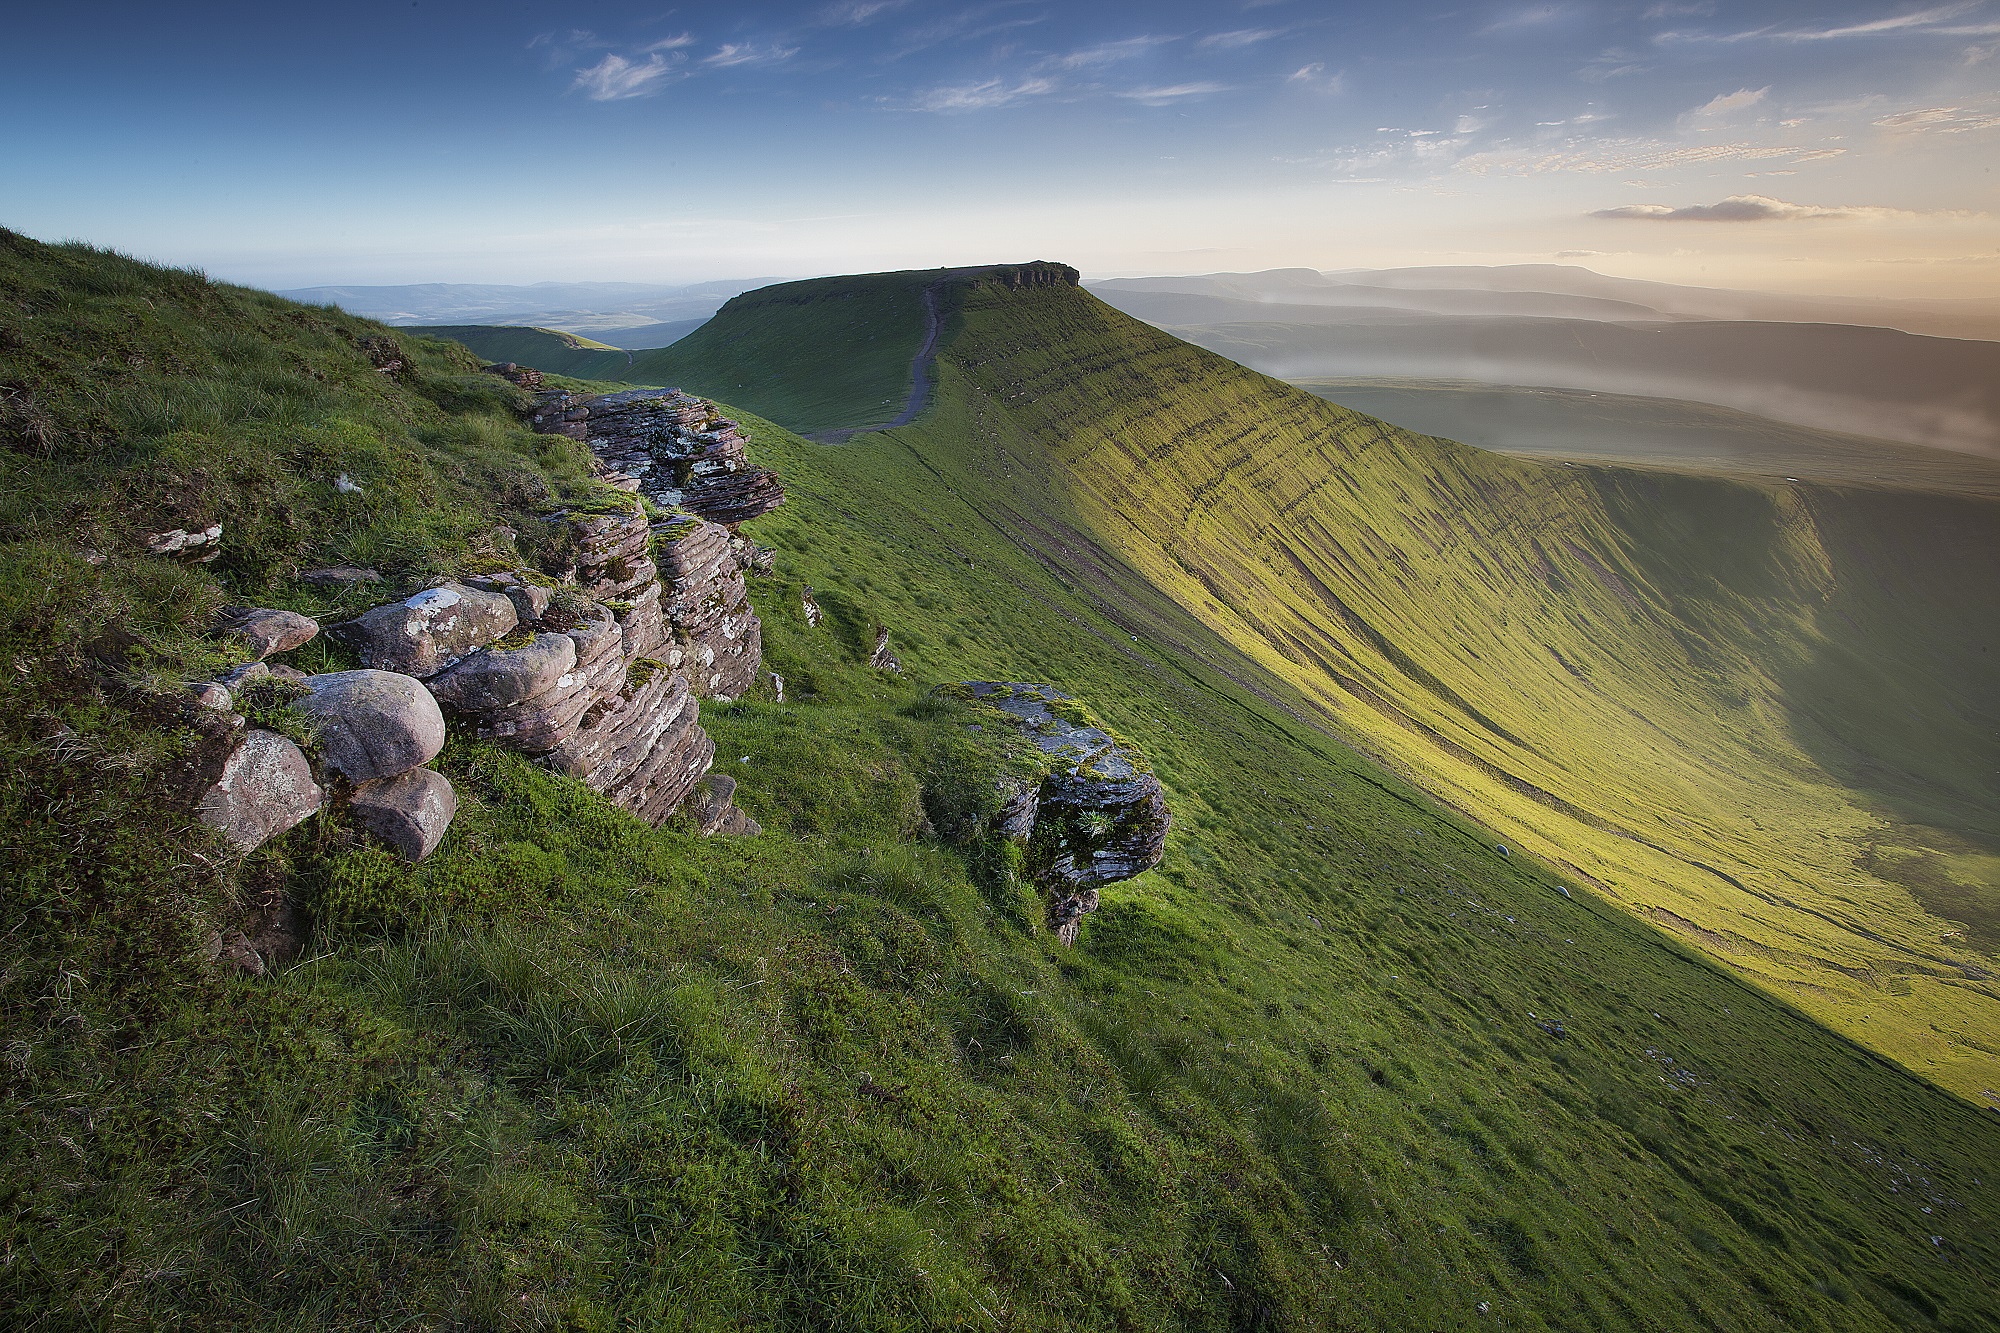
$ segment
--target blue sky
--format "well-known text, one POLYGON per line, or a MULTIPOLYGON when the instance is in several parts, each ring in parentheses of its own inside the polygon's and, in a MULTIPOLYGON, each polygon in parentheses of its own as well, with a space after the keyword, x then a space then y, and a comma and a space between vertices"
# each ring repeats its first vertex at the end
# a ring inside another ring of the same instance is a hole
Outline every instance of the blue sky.
POLYGON ((1736 4, 1687 0, 1366 6, 1276 0, 1227 3, 845 0, 816 4, 405 4, 36 7, 13 15, 0 39, 0 223, 45 238, 79 237, 254 283, 601 280, 690 281, 1041 257, 1067 259, 1093 275, 1417 263, 1575 262, 1636 277, 1810 290, 2000 295, 2000 2, 1736 4))

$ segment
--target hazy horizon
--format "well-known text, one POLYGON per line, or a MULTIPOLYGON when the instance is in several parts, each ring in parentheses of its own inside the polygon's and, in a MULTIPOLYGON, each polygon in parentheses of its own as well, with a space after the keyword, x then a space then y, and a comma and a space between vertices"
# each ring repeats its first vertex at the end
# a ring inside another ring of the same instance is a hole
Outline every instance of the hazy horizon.
POLYGON ((1785 4, 1521 2, 1387 9, 1255 0, 1230 5, 873 0, 594 11, 581 28, 569 10, 543 4, 506 10, 426 2, 310 12, 222 4, 194 13, 44 9, 16 15, 0 111, 16 129, 0 152, 16 185, 4 223, 41 239, 81 239, 259 286, 597 280, 686 284, 758 273, 789 277, 1049 257, 1093 276, 1576 261, 1613 276, 1786 292, 1925 297, 2000 295, 2000 228, 1992 163, 2000 153, 2000 0, 1835 4, 1806 18, 1785 4))

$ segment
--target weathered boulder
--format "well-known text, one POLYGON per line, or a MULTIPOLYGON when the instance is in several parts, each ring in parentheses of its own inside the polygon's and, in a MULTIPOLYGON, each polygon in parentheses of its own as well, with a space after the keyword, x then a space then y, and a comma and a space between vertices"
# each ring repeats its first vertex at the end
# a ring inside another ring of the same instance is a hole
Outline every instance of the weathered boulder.
POLYGON ((577 664, 576 642, 563 633, 538 633, 521 646, 490 646, 478 651, 430 679, 427 687, 440 703, 466 713, 487 713, 532 699, 551 690, 577 664))
POLYGON ((416 768, 398 775, 361 784, 351 793, 350 810, 359 825, 394 849, 406 862, 421 862, 439 846, 456 813, 456 795, 451 783, 441 774, 426 768, 416 768))
POLYGON ((319 626, 315 620, 297 613, 273 608, 235 607, 227 609, 217 629, 223 636, 237 640, 249 649, 255 659, 259 660, 302 646, 318 634, 319 626))
POLYGON ((367 667, 421 678, 431 676, 512 631, 519 622, 513 602, 505 595, 449 581, 401 601, 380 606, 334 629, 335 634, 358 651, 367 667))
POLYGON ((379 670, 359 670, 307 677, 304 683, 310 693, 292 706, 320 723, 319 751, 328 768, 356 785, 402 773, 425 764, 442 750, 446 737, 444 720, 436 700, 422 682, 407 675, 379 670))
POLYGON ((582 781, 626 809, 657 825, 678 807, 713 762, 714 743, 698 725, 698 705, 683 674, 660 670, 645 674, 636 671, 626 686, 548 757, 550 766, 582 781))
POLYGON ((307 758, 293 742, 274 732, 252 728, 224 762, 220 776, 201 798, 197 812, 204 823, 218 831, 237 851, 248 852, 274 836, 295 826, 322 808, 324 791, 314 782, 307 758))
POLYGON ((1026 842, 1028 869, 1049 897, 1049 923, 1064 943, 1073 945, 1081 916, 1096 909, 1099 886, 1134 876, 1160 863, 1171 821, 1162 786, 1141 758, 1100 728, 1075 719, 1074 700, 1046 685, 999 682, 967 682, 970 696, 1001 713, 1038 753, 1046 771, 1039 783, 1017 782, 1002 790, 1003 808, 993 822, 996 833, 1026 842))

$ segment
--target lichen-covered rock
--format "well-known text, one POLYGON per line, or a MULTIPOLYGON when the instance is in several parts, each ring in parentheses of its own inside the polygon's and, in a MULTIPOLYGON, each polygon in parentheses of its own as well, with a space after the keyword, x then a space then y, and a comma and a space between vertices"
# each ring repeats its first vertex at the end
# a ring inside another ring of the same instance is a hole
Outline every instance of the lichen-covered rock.
POLYGON ((247 852, 305 820, 321 808, 325 794, 314 781, 307 759, 293 742, 274 732, 252 729, 224 761, 221 774, 200 800, 197 813, 204 823, 218 831, 238 851, 247 852))
POLYGON ((1097 907, 1098 887, 1134 876, 1160 863, 1171 821, 1163 788, 1142 759, 1101 729, 1082 721, 1072 699, 1048 686, 1005 682, 967 682, 970 696, 1003 714, 1038 753, 1047 771, 1038 784, 1018 783, 1002 792, 1003 808, 995 820, 995 832, 1026 842, 1028 869, 1049 897, 1049 923, 1066 945, 1074 943, 1080 918, 1097 907))
POLYGON ((318 634, 319 626, 315 620, 294 612, 270 608, 238 607, 228 609, 218 627, 218 633, 243 643, 257 660, 302 646, 318 634))
POLYGON ((636 678, 549 756, 550 766, 580 780, 633 813, 657 825, 678 807, 713 762, 714 743, 698 725, 698 705, 683 674, 656 670, 642 680, 636 678))
POLYGON ((519 618, 512 601, 505 595, 449 581, 403 600, 376 608, 335 629, 335 634, 356 649, 367 667, 420 678, 431 676, 517 628, 519 618))
POLYGON ((456 795, 450 781, 432 769, 418 768, 387 778, 361 784, 351 793, 350 810, 357 824, 393 848, 404 860, 412 863, 421 862, 439 846, 456 814, 456 795))
POLYGON ((445 742, 445 724, 437 702, 421 681, 407 675, 379 670, 359 670, 307 677, 303 683, 310 692, 292 706, 320 724, 318 750, 327 767, 355 785, 391 776, 422 766, 439 753, 445 742))

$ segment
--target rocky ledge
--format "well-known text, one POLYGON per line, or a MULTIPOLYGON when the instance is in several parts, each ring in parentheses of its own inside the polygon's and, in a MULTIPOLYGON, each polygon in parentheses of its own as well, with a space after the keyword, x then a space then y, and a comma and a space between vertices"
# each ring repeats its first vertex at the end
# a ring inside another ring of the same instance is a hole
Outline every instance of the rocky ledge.
POLYGON ((661 506, 682 508, 701 518, 730 528, 778 508, 785 496, 778 475, 747 460, 748 439, 736 422, 721 416, 712 402, 677 391, 640 389, 588 398, 559 390, 540 393, 531 419, 536 430, 586 440, 604 466, 636 481, 638 489, 661 506))
POLYGON ((1026 741, 1037 761, 1034 774, 1003 780, 1003 807, 992 821, 992 832, 1024 844, 1029 872, 1047 897, 1049 925, 1066 945, 1074 945, 1081 917, 1097 909, 1100 886, 1133 877, 1161 863, 1171 819, 1162 786, 1143 758, 1085 719, 1073 699, 1049 686, 1015 682, 966 682, 962 688, 971 699, 995 711, 1018 737, 1026 741))

